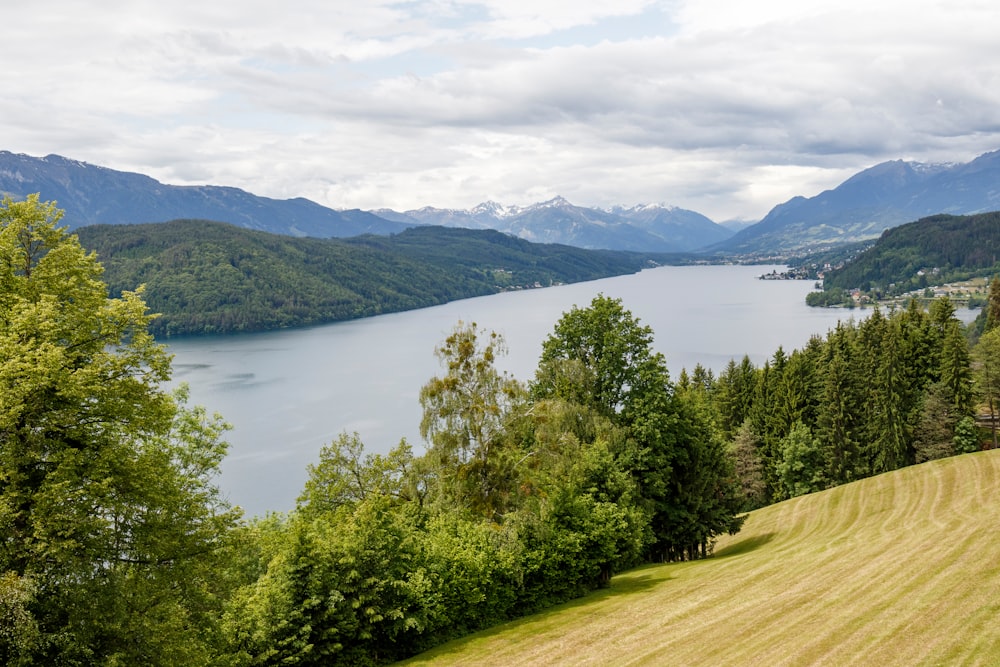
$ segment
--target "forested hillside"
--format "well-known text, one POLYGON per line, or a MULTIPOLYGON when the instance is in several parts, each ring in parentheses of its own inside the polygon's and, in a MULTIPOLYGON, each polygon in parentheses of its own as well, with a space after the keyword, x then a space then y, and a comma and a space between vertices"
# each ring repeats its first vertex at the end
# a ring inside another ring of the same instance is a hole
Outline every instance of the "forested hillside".
POLYGON ((826 272, 823 281, 824 294, 810 295, 810 305, 824 305, 846 302, 850 290, 858 289, 876 299, 904 294, 911 291, 977 276, 988 276, 1000 273, 1000 211, 967 216, 936 215, 886 230, 875 244, 841 267, 826 272))
POLYGON ((76 230, 84 247, 97 252, 113 295, 145 285, 144 297, 152 311, 161 314, 150 326, 156 335, 200 334, 263 330, 330 322, 430 306, 454 300, 512 289, 574 282, 634 272, 669 259, 663 255, 585 250, 566 246, 534 244, 490 230, 447 229, 438 227, 415 228, 393 236, 366 236, 349 239, 316 239, 279 236, 207 221, 181 220, 162 224, 89 226, 76 230))

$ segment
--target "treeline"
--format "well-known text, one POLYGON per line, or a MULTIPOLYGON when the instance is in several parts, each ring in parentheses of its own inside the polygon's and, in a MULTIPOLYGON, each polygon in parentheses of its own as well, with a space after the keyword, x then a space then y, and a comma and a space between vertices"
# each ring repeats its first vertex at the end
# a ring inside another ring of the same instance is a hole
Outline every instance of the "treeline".
POLYGON ((806 301, 811 305, 833 305, 850 302, 852 290, 858 290, 875 300, 897 296, 936 285, 965 280, 972 277, 992 275, 1000 271, 1000 211, 966 216, 937 215, 886 230, 874 245, 840 267, 826 272, 823 281, 823 291, 809 294, 806 301))
POLYGON ((149 327, 158 336, 256 331, 345 320, 436 305, 458 299, 495 293, 503 290, 575 282, 634 272, 666 260, 666 256, 612 251, 590 251, 566 246, 534 244, 490 230, 470 230, 435 227, 414 228, 390 237, 367 236, 350 239, 320 239, 285 237, 202 220, 180 220, 167 223, 135 225, 99 225, 76 229, 83 247, 96 252, 105 269, 105 279, 114 295, 145 285, 144 297, 152 311, 159 314, 149 327))
POLYGON ((877 308, 861 322, 841 322, 824 337, 814 336, 805 347, 787 354, 781 348, 761 367, 755 367, 746 356, 739 364, 732 360, 717 378, 700 367, 681 377, 680 385, 707 396, 723 439, 729 443, 748 509, 925 461, 980 449, 981 435, 974 419, 974 408, 980 398, 974 392, 973 364, 963 325, 954 316, 954 307, 947 298, 939 298, 925 311, 913 300, 908 308, 884 313, 877 308))

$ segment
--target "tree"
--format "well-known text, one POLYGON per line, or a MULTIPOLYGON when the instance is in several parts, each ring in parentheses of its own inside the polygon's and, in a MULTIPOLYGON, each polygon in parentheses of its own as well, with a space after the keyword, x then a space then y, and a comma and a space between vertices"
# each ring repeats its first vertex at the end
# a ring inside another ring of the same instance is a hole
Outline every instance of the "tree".
POLYGON ((782 459, 776 468, 786 497, 794 497, 821 490, 827 487, 821 444, 812 434, 808 426, 798 421, 782 442, 782 459))
POLYGON ((916 463, 951 456, 961 451, 956 448, 956 438, 961 446, 967 446, 957 426, 963 415, 958 415, 949 399, 947 387, 941 382, 932 384, 925 394, 919 419, 914 430, 913 437, 916 463))
POLYGON ((845 483, 857 478, 861 472, 859 438, 857 422, 863 400, 863 387, 867 385, 861 378, 855 363, 855 328, 840 324, 828 334, 822 376, 822 398, 817 409, 817 434, 824 448, 829 478, 836 483, 845 483))
POLYGON ((364 453, 364 446, 357 433, 350 435, 343 433, 333 442, 321 449, 319 463, 307 467, 308 478, 303 491, 298 500, 298 510, 302 513, 313 516, 334 510, 341 506, 364 501, 370 496, 379 495, 402 500, 423 502, 423 489, 416 478, 415 463, 411 447, 404 439, 386 455, 364 453))
POLYGON ((987 405, 989 413, 993 445, 994 450, 998 446, 997 423, 1000 406, 1000 327, 996 327, 983 334, 973 351, 973 355, 976 363, 975 375, 978 391, 987 405))
POLYGON ((985 323, 982 332, 983 334, 987 333, 1000 326, 1000 277, 994 277, 990 282, 988 291, 987 304, 985 308, 985 323))
MULTIPOLYGON (((556 360, 575 360, 587 368, 589 386, 576 388, 576 399, 583 395, 603 414, 615 420, 628 419, 628 413, 638 399, 652 392, 661 391, 667 379, 665 361, 661 354, 652 352, 652 331, 623 307, 621 300, 598 295, 587 308, 574 307, 560 318, 552 334, 544 341, 540 364, 544 376, 544 366, 556 360)), ((535 398, 559 397, 570 398, 561 394, 571 389, 541 379, 532 386, 535 398)))
MULTIPOLYGON (((95 255, 85 253, 75 238, 56 226, 62 213, 34 196, 18 203, 6 198, 0 204, 0 535, 0 572, 32 617, 18 626, 38 631, 29 651, 22 641, 19 659, 28 664, 76 663, 185 664, 205 661, 212 650, 214 617, 225 576, 211 574, 226 546, 227 532, 237 519, 211 482, 227 446, 220 438, 226 427, 219 418, 183 406, 184 392, 173 397, 158 386, 169 377, 169 357, 145 330, 150 318, 138 291, 109 300, 95 255)), ((0 649, 10 655, 10 644, 0 649)))
POLYGON ((724 371, 718 376, 716 391, 716 401, 720 415, 720 426, 726 439, 733 439, 744 422, 750 417, 758 387, 756 370, 746 354, 738 365, 731 358, 724 371))
POLYGON ((759 444, 753 431, 749 419, 738 430, 735 438, 730 444, 729 448, 734 470, 741 494, 741 511, 747 511, 763 507, 766 503, 767 488, 764 477, 764 467, 758 450, 759 444))
POLYGON ((435 352, 447 369, 444 377, 433 377, 421 390, 419 399, 424 412, 420 426, 421 436, 431 444, 427 454, 438 471, 437 488, 439 499, 467 506, 486 517, 495 518, 505 512, 512 490, 512 466, 516 461, 507 456, 504 445, 506 423, 524 399, 524 389, 517 380, 495 369, 495 358, 505 352, 503 337, 492 331, 481 346, 476 324, 466 325, 460 322, 452 333, 435 352))
POLYGON ((675 396, 663 356, 652 350, 652 332, 624 308, 620 300, 598 295, 587 309, 575 308, 564 314, 544 343, 542 357, 532 392, 536 400, 554 398, 578 402, 590 407, 626 432, 625 446, 614 452, 620 466, 637 480, 640 505, 649 517, 652 539, 647 556, 654 560, 703 556, 717 533, 737 531, 741 522, 736 519, 735 481, 725 466, 724 450, 712 435, 711 421, 698 407, 675 396))
POLYGON ((938 375, 947 392, 947 399, 958 415, 971 415, 973 411, 973 379, 971 357, 967 340, 962 331, 961 324, 956 320, 951 320, 945 326, 942 340, 938 375))

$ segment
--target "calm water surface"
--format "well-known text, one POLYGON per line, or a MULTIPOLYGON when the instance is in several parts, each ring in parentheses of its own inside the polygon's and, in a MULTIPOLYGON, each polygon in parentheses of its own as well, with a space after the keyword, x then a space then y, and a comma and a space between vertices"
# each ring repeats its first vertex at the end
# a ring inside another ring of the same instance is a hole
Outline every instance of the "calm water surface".
POLYGON ((747 355, 759 366, 781 346, 787 351, 804 346, 812 334, 825 334, 840 318, 863 317, 869 312, 808 308, 803 299, 812 288, 810 281, 761 281, 755 277, 779 267, 761 266, 660 267, 636 274, 565 286, 479 297, 425 309, 303 329, 233 336, 181 339, 169 342, 174 357, 174 381, 190 384, 191 402, 221 413, 235 428, 228 434, 231 447, 219 482, 231 500, 251 515, 291 509, 305 481, 307 464, 317 461, 319 449, 342 432, 358 432, 369 451, 385 452, 405 436, 420 452, 418 393, 424 382, 442 372, 433 351, 460 319, 504 334, 510 351, 497 365, 523 381, 532 378, 543 342, 563 312, 576 305, 584 307, 598 294, 622 299, 624 306, 654 331, 654 347, 664 354, 673 377, 699 363, 718 372, 731 360, 747 355))

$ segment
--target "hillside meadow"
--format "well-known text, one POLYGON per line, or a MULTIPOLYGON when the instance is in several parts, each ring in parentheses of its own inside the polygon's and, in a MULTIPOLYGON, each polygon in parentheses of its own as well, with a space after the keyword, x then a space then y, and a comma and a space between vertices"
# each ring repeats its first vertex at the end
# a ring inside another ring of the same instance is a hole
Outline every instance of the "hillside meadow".
POLYGON ((740 534, 718 540, 714 557, 699 561, 644 567, 614 576, 610 588, 542 613, 505 624, 447 644, 401 664, 410 665, 948 665, 1000 665, 1000 450, 935 460, 752 511, 740 534))

